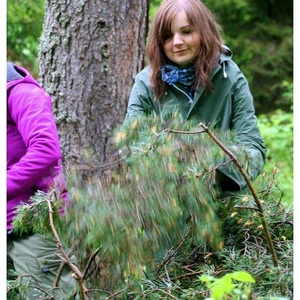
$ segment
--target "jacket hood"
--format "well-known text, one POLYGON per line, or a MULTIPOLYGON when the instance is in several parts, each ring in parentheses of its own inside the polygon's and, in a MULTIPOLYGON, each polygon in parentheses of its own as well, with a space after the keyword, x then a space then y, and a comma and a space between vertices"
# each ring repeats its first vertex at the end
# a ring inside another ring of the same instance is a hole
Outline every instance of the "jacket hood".
POLYGON ((220 56, 219 63, 222 64, 224 62, 232 59, 233 53, 227 46, 223 45, 223 47, 222 45, 223 51, 220 56))
MULTIPOLYGON (((220 56, 219 61, 219 65, 222 69, 224 79, 228 77, 226 70, 226 63, 230 60, 232 60, 233 53, 232 52, 227 46, 224 45, 222 46, 223 50, 220 56)), ((213 70, 213 75, 215 70, 216 73, 216 69, 218 68, 215 68, 214 72, 213 70)))
POLYGON ((7 62, 7 90, 13 87, 18 84, 23 83, 30 83, 36 85, 40 87, 40 86, 32 76, 27 70, 13 63, 9 62, 7 62))

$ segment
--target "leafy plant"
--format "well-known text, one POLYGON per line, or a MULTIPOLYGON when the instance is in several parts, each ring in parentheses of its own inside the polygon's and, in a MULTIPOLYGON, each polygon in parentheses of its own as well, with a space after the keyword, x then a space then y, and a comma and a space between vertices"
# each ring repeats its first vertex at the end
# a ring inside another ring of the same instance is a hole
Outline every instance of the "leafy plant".
POLYGON ((207 300, 211 299, 212 300, 218 300, 233 299, 231 300, 247 299, 251 293, 251 284, 255 282, 254 278, 250 274, 246 272, 240 271, 229 273, 220 278, 216 278, 212 276, 206 275, 202 275, 199 279, 206 284, 206 285, 211 291, 211 298, 206 298, 207 300))

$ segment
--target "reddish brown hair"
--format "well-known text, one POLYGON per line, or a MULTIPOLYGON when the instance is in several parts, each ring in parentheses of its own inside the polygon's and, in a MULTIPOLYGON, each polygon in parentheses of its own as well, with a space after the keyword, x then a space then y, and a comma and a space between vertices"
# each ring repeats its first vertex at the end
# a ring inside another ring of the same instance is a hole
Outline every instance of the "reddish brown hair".
POLYGON ((166 84, 162 81, 160 69, 168 60, 164 52, 163 45, 171 29, 172 21, 177 13, 184 11, 188 21, 200 37, 200 43, 197 58, 195 63, 196 71, 196 78, 194 88, 197 89, 200 84, 210 91, 212 90, 212 85, 210 79, 211 72, 217 63, 219 56, 222 51, 221 30, 213 15, 205 5, 199 0, 165 0, 158 9, 155 16, 150 30, 149 39, 147 47, 147 55, 151 68, 150 82, 153 88, 156 100, 160 98, 166 93, 166 84))

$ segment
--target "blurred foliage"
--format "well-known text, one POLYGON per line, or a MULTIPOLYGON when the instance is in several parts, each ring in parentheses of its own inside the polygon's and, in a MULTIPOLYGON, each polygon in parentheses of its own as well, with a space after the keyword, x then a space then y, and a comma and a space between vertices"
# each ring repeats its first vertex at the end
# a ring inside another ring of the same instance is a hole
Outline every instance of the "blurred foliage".
MULTIPOLYGON (((265 218, 272 236, 280 265, 274 267, 262 228, 260 215, 252 195, 246 191, 242 193, 222 194, 214 182, 213 169, 224 159, 224 154, 206 133, 200 132, 198 125, 191 122, 178 122, 178 118, 167 123, 160 123, 152 115, 141 122, 137 121, 125 127, 115 133, 116 145, 121 157, 121 164, 111 174, 111 178, 105 182, 93 177, 84 183, 72 173, 67 176, 69 194, 71 205, 66 216, 55 222, 64 247, 74 248, 81 271, 89 266, 86 277, 87 287, 94 292, 95 299, 212 299, 213 286, 208 287, 203 281, 202 274, 221 284, 223 293, 227 293, 229 300, 231 296, 253 295, 254 299, 266 300, 275 299, 291 299, 293 292, 293 213, 281 204, 282 193, 278 186, 275 172, 262 174, 254 183, 254 187, 258 194, 265 213, 265 218), (237 271, 249 273, 256 280, 251 286, 237 285, 237 289, 228 291, 227 279, 232 280, 237 271)), ((43 193, 41 201, 37 202, 37 197, 32 198, 34 209, 29 209, 27 205, 20 207, 14 224, 23 229, 31 217, 34 232, 47 232, 48 217, 43 193), (33 217, 33 210, 39 210, 33 217)), ((216 129, 214 133, 228 148, 234 137, 230 134, 219 133, 216 129)))
POLYGON ((7 1, 7 60, 18 64, 26 68, 37 78, 39 70, 37 58, 38 56, 39 39, 42 33, 43 20, 44 16, 44 0, 15 0, 11 1, 7 1))

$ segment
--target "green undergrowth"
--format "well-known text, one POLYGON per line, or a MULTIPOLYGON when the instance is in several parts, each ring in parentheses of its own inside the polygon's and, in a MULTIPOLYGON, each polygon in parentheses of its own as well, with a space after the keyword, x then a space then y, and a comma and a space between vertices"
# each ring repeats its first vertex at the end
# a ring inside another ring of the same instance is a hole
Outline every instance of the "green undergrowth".
POLYGON ((258 119, 258 125, 263 136, 266 147, 268 151, 266 164, 264 170, 269 173, 275 168, 277 173, 276 180, 277 178, 278 187, 283 191, 283 203, 289 207, 293 207, 293 139, 294 135, 293 124, 293 112, 285 112, 281 110, 277 110, 271 114, 265 115, 260 115, 258 119))

